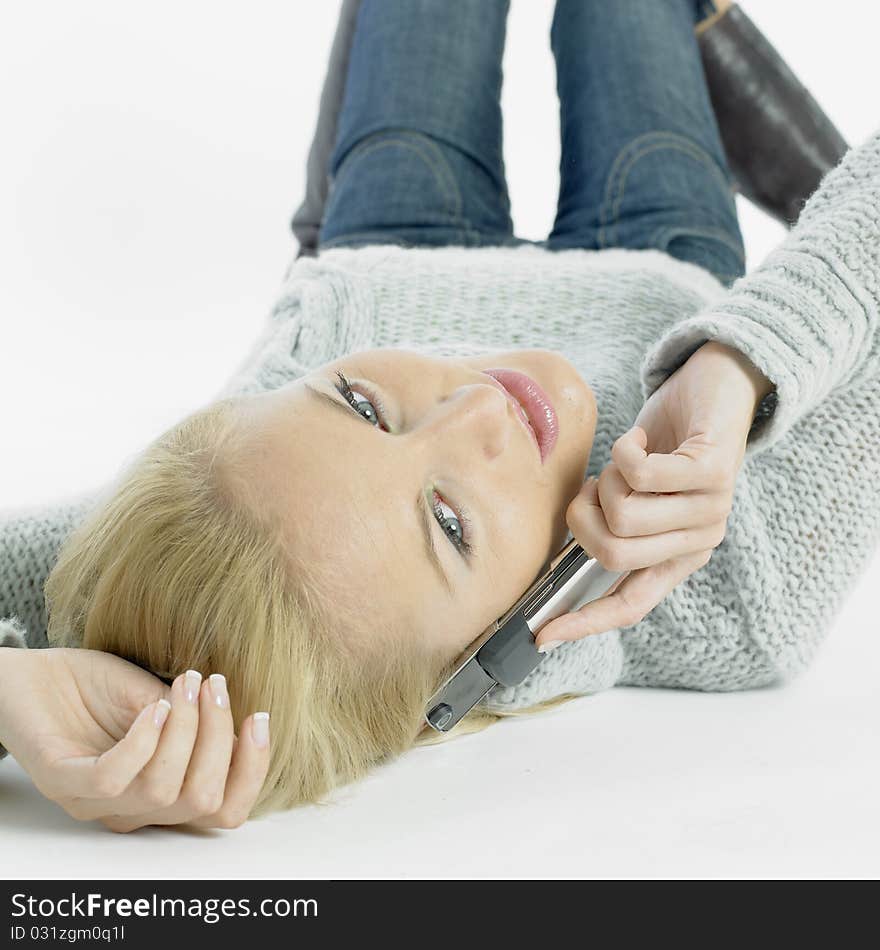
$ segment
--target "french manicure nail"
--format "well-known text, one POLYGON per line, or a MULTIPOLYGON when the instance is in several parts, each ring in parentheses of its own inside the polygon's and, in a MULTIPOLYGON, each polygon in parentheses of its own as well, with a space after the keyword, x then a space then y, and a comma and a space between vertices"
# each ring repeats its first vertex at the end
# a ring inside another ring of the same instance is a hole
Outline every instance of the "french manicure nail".
POLYGON ((215 703, 219 707, 225 709, 229 707, 229 701, 225 677, 224 675, 215 673, 210 676, 210 686, 215 703))
POLYGON ((548 641, 542 644, 537 648, 539 653, 545 654, 550 652, 566 641, 560 640, 551 640, 553 641, 548 641))
POLYGON ((269 739, 269 712, 258 712, 254 714, 252 724, 252 735, 255 746, 262 748, 268 745, 269 739))
POLYGON ((171 704, 165 699, 158 700, 158 702, 153 719, 156 727, 160 727, 164 724, 171 709, 171 704))
POLYGON ((202 676, 198 671, 192 670, 187 670, 185 675, 184 686, 185 697, 187 702, 193 704, 197 703, 202 680, 202 676))

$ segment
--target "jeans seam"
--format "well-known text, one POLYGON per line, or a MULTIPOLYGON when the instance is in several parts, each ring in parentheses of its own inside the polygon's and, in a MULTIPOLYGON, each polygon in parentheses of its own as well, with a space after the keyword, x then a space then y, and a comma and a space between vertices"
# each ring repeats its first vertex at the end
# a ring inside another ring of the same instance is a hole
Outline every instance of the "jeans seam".
MULTIPOLYGON (((319 250, 327 249, 338 244, 353 241, 372 241, 382 236, 380 231, 369 231, 347 232, 336 237, 321 241, 319 250)), ((381 242, 376 243, 394 243, 391 241, 381 242)), ((410 242, 403 241, 404 245, 410 242)))
MULTIPOLYGON (((448 241, 443 245, 433 245, 417 241, 411 241, 399 237, 399 231, 393 230, 385 232, 374 229, 354 232, 346 232, 329 239, 320 241, 318 251, 337 246, 346 246, 352 241, 361 241, 373 244, 400 244, 406 247, 439 247, 453 244, 457 245, 483 247, 519 246, 524 243, 540 246, 542 242, 520 239, 516 235, 505 232, 494 234, 477 229, 465 227, 449 228, 458 231, 457 241, 448 241)), ((421 224, 420 228, 429 227, 421 224)))
MULTIPOLYGON (((357 156, 362 156, 390 144, 397 144, 412 150, 423 160, 432 173, 437 184, 441 189, 447 203, 455 206, 448 212, 454 216, 454 227, 466 228, 462 216, 463 203, 461 193, 454 175, 450 170, 442 155, 432 156, 423 150, 424 142, 413 142, 399 136, 386 137, 363 147, 373 137, 370 135, 347 154, 345 162, 349 162, 357 156), (439 158, 439 162, 435 163, 435 158, 439 158)), ((427 139, 427 144, 437 148, 427 139)), ((334 179, 334 183, 341 177, 337 175, 334 179)), ((382 135, 382 131, 372 135, 382 135)))
POLYGON ((655 243, 664 242, 668 236, 675 237, 680 235, 691 237, 702 237, 714 239, 722 243, 736 255, 738 261, 745 265, 745 257, 740 249, 721 228, 707 227, 699 227, 673 226, 665 225, 655 230, 652 234, 652 239, 655 243))
POLYGON ((728 188, 729 184, 723 174, 709 154, 695 143, 673 133, 651 132, 632 140, 620 150, 608 175, 600 218, 598 241, 600 249, 609 246, 605 232, 619 222, 620 208, 625 194, 627 179, 636 162, 646 155, 661 149, 671 149, 681 152, 698 161, 715 174, 724 188, 728 188), (627 159, 627 155, 638 142, 648 142, 640 147, 627 159), (612 201, 612 194, 616 188, 617 194, 612 201), (611 220, 608 221, 610 204, 611 220), (625 167, 620 167, 626 161, 625 167))
MULTIPOLYGON (((439 125, 435 128, 432 124, 419 118, 401 120, 396 119, 394 124, 374 122, 367 126, 371 131, 358 133, 354 140, 354 144, 347 144, 341 149, 343 142, 338 142, 334 147, 332 158, 339 154, 343 159, 335 161, 338 168, 351 151, 377 135, 393 133, 414 136, 435 146, 439 143, 450 147, 474 164, 479 166, 499 191, 507 193, 507 181, 504 167, 503 146, 496 152, 494 147, 487 161, 485 155, 474 149, 467 139, 459 136, 448 128, 439 125)), ((346 139, 353 138, 350 132, 346 139)))
MULTIPOLYGON (((361 241, 374 242, 380 244, 402 244, 409 247, 418 247, 423 245, 398 237, 399 230, 390 230, 386 232, 375 229, 345 233, 321 242, 320 249, 326 249, 339 244, 345 244, 351 241, 361 241)), ((470 233, 467 228, 452 228, 463 233, 470 233)), ((427 227, 420 224, 422 228, 427 227)))
POLYGON ((738 260, 742 262, 743 266, 741 270, 735 273, 713 269, 704 262, 689 261, 714 275, 724 286, 729 286, 743 275, 745 264, 744 258, 738 248, 732 246, 727 237, 722 230, 710 228, 700 229, 702 228, 693 229, 664 226, 653 231, 650 238, 656 248, 662 248, 665 253, 669 253, 666 246, 668 242, 667 238, 671 231, 675 237, 677 232, 681 232, 686 236, 691 236, 715 239, 722 243, 736 254, 738 260))

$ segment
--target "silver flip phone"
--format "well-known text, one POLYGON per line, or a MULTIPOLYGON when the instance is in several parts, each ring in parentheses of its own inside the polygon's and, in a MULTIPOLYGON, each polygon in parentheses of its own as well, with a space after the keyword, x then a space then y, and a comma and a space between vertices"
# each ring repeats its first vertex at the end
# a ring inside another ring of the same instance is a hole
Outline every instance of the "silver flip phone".
POLYGON ((517 602, 466 649, 456 669, 429 700, 425 713, 425 722, 439 732, 446 732, 453 728, 465 714, 496 685, 511 686, 521 683, 544 657, 535 647, 535 635, 543 625, 565 613, 574 611, 588 602, 604 595, 628 572, 607 571, 575 541, 571 540, 550 563, 548 570, 539 576, 517 602))

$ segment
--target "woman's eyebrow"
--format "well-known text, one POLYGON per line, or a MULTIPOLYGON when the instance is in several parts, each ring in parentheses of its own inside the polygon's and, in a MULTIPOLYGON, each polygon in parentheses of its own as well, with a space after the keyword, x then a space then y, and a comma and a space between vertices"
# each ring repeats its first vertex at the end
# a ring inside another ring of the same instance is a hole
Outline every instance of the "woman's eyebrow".
MULTIPOLYGON (((426 556, 450 595, 454 595, 453 586, 436 546, 427 503, 424 493, 420 489, 415 500, 415 510, 422 529, 426 556)), ((354 421, 354 411, 348 404, 341 401, 329 393, 308 383, 304 383, 305 389, 318 399, 322 404, 329 405, 342 411, 346 416, 354 421)))

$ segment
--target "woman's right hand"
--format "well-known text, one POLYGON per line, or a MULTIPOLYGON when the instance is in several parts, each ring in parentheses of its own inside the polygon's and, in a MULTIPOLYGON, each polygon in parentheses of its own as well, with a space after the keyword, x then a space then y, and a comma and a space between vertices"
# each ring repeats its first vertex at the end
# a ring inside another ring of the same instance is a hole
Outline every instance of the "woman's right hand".
POLYGON ((113 831, 126 832, 148 825, 186 824, 197 827, 233 828, 245 822, 262 788, 269 766, 268 720, 251 716, 242 723, 241 737, 235 737, 224 678, 179 675, 170 688, 152 674, 112 654, 82 649, 28 649, 0 648, 0 739, 46 797, 58 803, 74 819, 99 820, 113 831))
POLYGON ((612 459, 597 479, 586 482, 567 510, 567 522, 574 539, 607 570, 624 572, 604 595, 542 626, 536 637, 536 646, 573 640, 639 622, 676 586, 705 564, 724 537, 738 472, 744 457, 747 438, 758 403, 773 386, 738 350, 713 340, 705 343, 652 394, 638 415, 634 427, 617 439, 612 448, 612 459))

